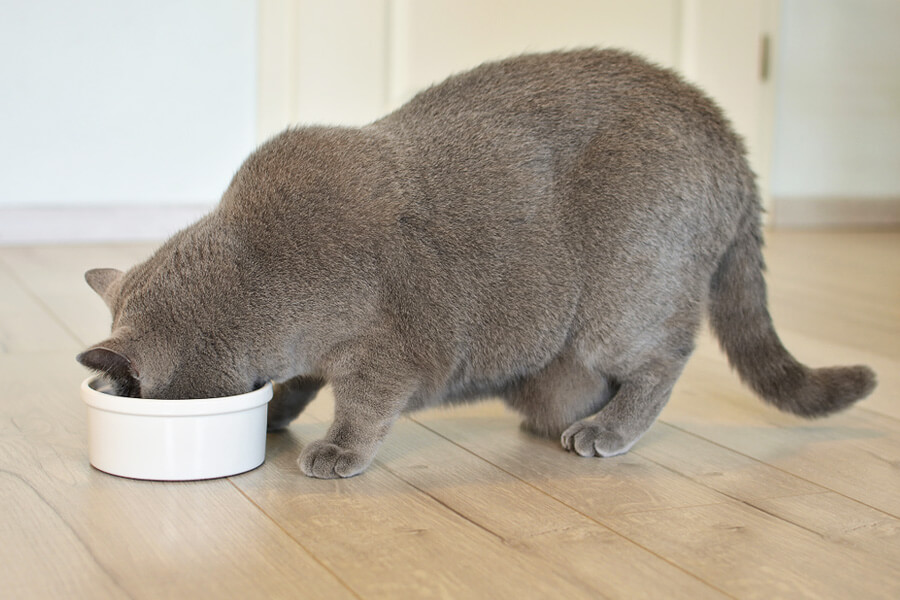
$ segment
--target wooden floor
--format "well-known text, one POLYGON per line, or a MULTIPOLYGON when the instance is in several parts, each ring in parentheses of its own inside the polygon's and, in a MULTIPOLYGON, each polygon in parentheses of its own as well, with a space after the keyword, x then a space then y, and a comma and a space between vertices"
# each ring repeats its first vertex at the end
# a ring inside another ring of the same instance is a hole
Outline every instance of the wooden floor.
POLYGON ((302 447, 323 434, 331 412, 326 391, 287 433, 269 435, 266 464, 253 472, 227 479, 187 483, 144 482, 111 477, 88 466, 84 410, 77 388, 86 371, 73 360, 76 353, 108 332, 107 309, 82 281, 82 272, 92 266, 129 266, 152 250, 148 245, 0 248, 0 595, 4 598, 605 598, 900 598, 900 231, 865 233, 773 233, 768 236, 772 311, 786 345, 810 365, 869 363, 881 379, 874 396, 841 415, 811 423, 762 405, 732 374, 714 342, 705 334, 660 420, 628 455, 612 459, 582 459, 518 431, 517 418, 495 403, 422 413, 397 423, 369 472, 347 481, 319 481, 303 477, 294 463, 302 447))

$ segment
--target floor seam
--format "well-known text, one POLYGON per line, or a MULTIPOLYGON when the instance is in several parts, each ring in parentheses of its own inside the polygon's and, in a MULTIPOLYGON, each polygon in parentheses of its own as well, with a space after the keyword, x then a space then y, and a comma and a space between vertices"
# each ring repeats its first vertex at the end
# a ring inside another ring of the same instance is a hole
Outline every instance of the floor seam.
POLYGON ((78 336, 59 315, 56 314, 52 309, 18 274, 0 254, 0 264, 10 277, 27 295, 35 301, 37 305, 47 313, 62 329, 67 334, 78 344, 86 347, 87 343, 79 338, 78 336))
POLYGON ((285 535, 310 556, 313 560, 330 574, 335 580, 352 594, 357 599, 362 600, 362 597, 354 589, 308 548, 304 545, 261 506, 257 503, 239 486, 230 478, 227 478, 230 484, 266 518, 271 522, 285 535))
POLYGON ((900 519, 900 516, 894 514, 885 510, 871 505, 864 501, 841 492, 821 483, 811 480, 780 467, 760 460, 754 457, 705 437, 682 428, 669 422, 665 422, 666 425, 676 430, 707 442, 760 464, 767 466, 797 479, 824 489, 829 492, 833 493, 894 518, 900 519))
POLYGON ((622 534, 601 521, 587 514, 528 481, 474 452, 469 449, 412 417, 409 420, 466 452, 491 465, 515 479, 521 482, 584 518, 637 547, 704 585, 730 598, 735 597, 697 575, 640 543, 622 534))

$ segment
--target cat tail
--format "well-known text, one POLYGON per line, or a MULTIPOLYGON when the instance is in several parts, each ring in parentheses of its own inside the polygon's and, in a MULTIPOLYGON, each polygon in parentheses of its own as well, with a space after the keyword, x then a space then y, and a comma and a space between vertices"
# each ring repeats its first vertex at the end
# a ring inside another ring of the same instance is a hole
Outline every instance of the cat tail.
POLYGON ((874 372, 866 366, 836 367, 813 369, 798 362, 781 343, 768 311, 766 286, 763 276, 762 240, 758 218, 752 217, 747 219, 722 258, 711 282, 709 311, 711 325, 730 362, 744 382, 766 401, 784 411, 807 417, 823 416, 843 409, 869 394, 877 384, 874 372))

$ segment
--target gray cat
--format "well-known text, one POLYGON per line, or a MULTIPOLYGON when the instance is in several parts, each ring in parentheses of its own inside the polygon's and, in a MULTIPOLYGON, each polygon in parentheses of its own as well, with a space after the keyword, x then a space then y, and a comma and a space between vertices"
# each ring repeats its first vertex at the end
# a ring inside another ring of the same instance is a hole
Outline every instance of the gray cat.
POLYGON ((764 399, 783 410, 811 418, 840 410, 872 391, 876 377, 866 366, 811 369, 797 362, 780 343, 768 313, 761 252, 760 201, 742 144, 714 103, 676 75, 619 50, 585 50, 524 56, 481 66, 422 92, 397 111, 363 128, 292 128, 260 146, 240 168, 215 210, 165 243, 149 260, 125 273, 109 269, 90 270, 85 277, 113 311, 112 336, 78 356, 80 363, 110 375, 122 395, 162 398, 199 398, 243 393, 268 380, 279 382, 269 410, 269 429, 286 428, 326 381, 334 387, 335 417, 326 437, 305 447, 298 462, 306 475, 324 478, 353 476, 367 468, 395 419, 406 410, 497 395, 524 416, 524 428, 543 436, 561 436, 563 447, 582 456, 611 456, 626 452, 656 419, 689 357, 704 311, 738 375, 764 399))

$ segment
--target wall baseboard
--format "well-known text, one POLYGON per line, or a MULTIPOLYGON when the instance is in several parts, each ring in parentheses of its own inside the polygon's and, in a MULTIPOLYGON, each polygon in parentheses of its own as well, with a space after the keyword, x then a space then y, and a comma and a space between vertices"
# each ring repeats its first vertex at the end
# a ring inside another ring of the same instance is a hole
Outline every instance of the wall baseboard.
POLYGON ((101 206, 10 208, 0 207, 0 245, 143 241, 162 240, 195 221, 210 211, 214 205, 165 206, 101 206))
POLYGON ((796 228, 835 227, 880 227, 900 225, 900 198, 825 198, 806 197, 776 198, 773 203, 771 223, 776 227, 796 228))
MULTIPOLYGON (((214 204, 179 206, 103 206, 8 208, 0 207, 0 245, 146 241, 162 240, 208 213, 214 204)), ((775 198, 771 222, 774 227, 863 227, 900 225, 900 199, 802 198, 775 198)))

